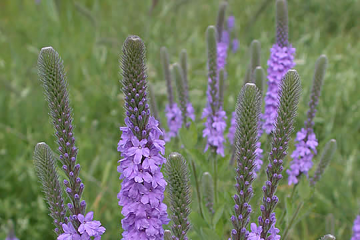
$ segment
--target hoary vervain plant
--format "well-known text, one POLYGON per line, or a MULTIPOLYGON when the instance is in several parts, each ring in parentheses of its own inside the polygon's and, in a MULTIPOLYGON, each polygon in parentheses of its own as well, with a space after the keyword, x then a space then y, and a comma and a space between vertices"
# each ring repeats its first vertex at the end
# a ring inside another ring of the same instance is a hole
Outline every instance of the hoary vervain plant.
POLYGON ((177 94, 179 102, 180 108, 182 115, 182 123, 187 127, 188 127, 188 123, 187 104, 188 103, 187 98, 185 82, 183 73, 181 68, 179 64, 177 63, 175 63, 172 67, 173 75, 176 84, 177 94))
POLYGON ((169 55, 166 47, 162 47, 160 51, 160 56, 163 69, 163 75, 165 79, 167 88, 167 94, 169 103, 168 104, 165 109, 167 120, 169 130, 165 135, 165 140, 170 142, 171 138, 178 136, 178 132, 182 125, 182 113, 174 99, 173 87, 172 86, 173 83, 172 76, 170 68, 169 55))
POLYGON ((172 223, 171 227, 172 231, 173 239, 188 240, 187 233, 190 228, 190 223, 188 218, 190 213, 190 209, 191 197, 189 179, 189 171, 185 160, 181 154, 175 152, 170 154, 167 160, 165 167, 168 185, 168 191, 170 203, 171 217, 172 223))
POLYGON ((101 222, 92 220, 93 212, 88 212, 85 217, 86 204, 85 200, 80 200, 84 189, 84 185, 79 177, 80 165, 76 163, 77 153, 78 150, 75 145, 75 140, 73 132, 72 117, 72 111, 70 104, 69 96, 67 90, 67 83, 63 63, 58 53, 51 47, 46 47, 40 50, 38 61, 39 78, 43 85, 46 99, 50 110, 50 115, 55 131, 55 135, 57 140, 59 156, 59 160, 63 164, 62 168, 67 178, 63 182, 65 186, 65 190, 71 202, 67 204, 69 215, 69 220, 67 224, 61 224, 64 232, 57 239, 62 240, 69 236, 88 238, 93 237, 99 238, 105 232, 105 228, 101 226, 101 222))
POLYGON ((247 227, 250 220, 250 214, 252 211, 250 201, 253 195, 252 183, 255 178, 254 168, 257 166, 255 162, 258 138, 258 124, 260 112, 261 101, 260 94, 254 83, 247 83, 242 89, 239 95, 236 108, 236 124, 237 128, 234 142, 236 149, 237 172, 236 179, 236 193, 233 198, 235 202, 234 210, 234 214, 231 218, 234 228, 231 233, 232 240, 240 240, 247 239, 248 234, 247 227))
POLYGON ((122 88, 125 98, 125 105, 126 115, 125 122, 126 126, 119 128, 122 132, 121 138, 118 144, 118 150, 121 154, 122 159, 119 160, 118 172, 121 173, 120 180, 122 178, 121 189, 118 195, 119 205, 123 207, 121 213, 125 216, 122 220, 123 234, 123 239, 162 239, 164 234, 163 225, 168 223, 167 212, 167 207, 163 202, 164 194, 166 183, 160 170, 166 159, 162 156, 165 152, 165 142, 159 138, 164 134, 159 128, 157 120, 151 116, 147 98, 147 87, 145 57, 145 46, 142 40, 137 36, 129 36, 125 41, 123 47, 123 53, 121 58, 122 80, 122 88))
POLYGON ((185 94, 187 104, 186 105, 186 111, 187 117, 191 119, 193 121, 195 121, 195 112, 193 106, 190 101, 189 93, 188 74, 188 73, 187 53, 185 49, 183 49, 180 54, 180 65, 182 70, 184 82, 185 94))
POLYGON ((270 51, 270 57, 268 61, 268 89, 265 98, 265 111, 263 116, 264 122, 263 128, 268 135, 273 131, 275 122, 277 115, 277 102, 280 88, 279 88, 282 77, 287 73, 287 71, 295 66, 294 58, 295 50, 288 41, 288 19, 287 0, 276 0, 276 42, 273 46, 270 51))
POLYGON ((267 180, 263 188, 263 194, 262 205, 260 206, 261 214, 258 219, 259 227, 258 231, 261 232, 261 238, 268 239, 269 235, 276 237, 279 230, 275 227, 276 219, 274 210, 279 200, 275 193, 280 180, 283 178, 282 174, 285 155, 286 157, 291 133, 293 132, 293 125, 299 100, 301 87, 299 74, 294 70, 289 70, 282 80, 280 87, 278 106, 278 114, 275 123, 275 129, 272 137, 271 150, 268 157, 269 161, 266 172, 267 174, 267 180))
POLYGON ((315 133, 313 129, 314 123, 314 119, 316 112, 316 108, 318 104, 325 75, 326 71, 327 63, 327 58, 324 54, 318 58, 315 65, 315 69, 310 97, 309 105, 309 109, 307 113, 307 119, 305 122, 305 126, 298 132, 295 140, 296 144, 295 143, 296 148, 291 156, 293 160, 290 164, 290 169, 286 170, 289 176, 288 181, 289 185, 298 183, 299 179, 302 174, 308 174, 308 171, 312 168, 313 164, 312 160, 314 156, 317 152, 316 148, 318 144, 315 133))

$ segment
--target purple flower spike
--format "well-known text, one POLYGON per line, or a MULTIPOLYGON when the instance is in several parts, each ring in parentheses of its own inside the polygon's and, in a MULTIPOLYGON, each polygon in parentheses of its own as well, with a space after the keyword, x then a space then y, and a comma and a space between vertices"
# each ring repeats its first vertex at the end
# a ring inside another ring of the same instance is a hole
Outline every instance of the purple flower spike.
POLYGON ((274 130, 274 125, 277 115, 277 102, 279 94, 279 85, 281 80, 288 70, 292 69, 295 65, 294 59, 295 49, 288 42, 288 17, 287 4, 286 0, 276 0, 276 42, 273 46, 270 51, 271 52, 270 57, 268 61, 268 89, 265 98, 265 112, 263 116, 265 121, 263 127, 266 133, 269 134, 274 130))
POLYGON ((182 113, 180 109, 177 105, 177 103, 173 103, 173 105, 167 105, 165 109, 169 130, 165 135, 165 139, 166 141, 170 141, 171 139, 172 138, 177 136, 180 129, 182 125, 182 113))
POLYGON ((215 27, 211 26, 207 28, 207 40, 208 62, 208 87, 207 94, 208 100, 207 105, 203 111, 202 118, 207 118, 203 132, 203 137, 207 137, 207 144, 205 150, 206 152, 209 148, 209 147, 213 148, 217 154, 224 156, 224 144, 225 140, 224 135, 224 131, 226 127, 226 114, 223 110, 220 102, 219 89, 219 71, 225 68, 227 53, 227 45, 222 42, 216 42, 216 32, 215 27))
POLYGON ((161 172, 161 167, 166 161, 162 154, 165 152, 165 142, 159 138, 164 134, 159 128, 157 120, 151 116, 149 109, 145 109, 147 105, 145 62, 145 47, 143 42, 138 36, 131 36, 126 39, 123 48, 123 54, 121 62, 123 71, 122 75, 123 89, 128 114, 125 120, 126 126, 119 129, 122 131, 121 139, 118 144, 118 150, 121 154, 122 159, 119 162, 118 170, 121 174, 120 179, 123 179, 118 197, 124 218, 122 219, 123 235, 123 239, 127 240, 134 239, 162 239, 164 234, 162 226, 170 221, 167 217, 167 206, 162 202, 164 198, 164 194, 166 183, 161 172), (148 116, 136 121, 132 121, 133 109, 138 109, 138 112, 145 111, 148 116))
POLYGON ((305 127, 300 130, 297 134, 295 141, 296 150, 290 156, 294 159, 290 164, 290 169, 286 170, 289 176, 288 183, 289 185, 298 183, 300 175, 303 174, 308 175, 309 170, 312 168, 313 164, 312 159, 317 153, 316 146, 317 148, 318 144, 313 128, 314 124, 313 120, 316 113, 316 109, 320 95, 323 82, 326 70, 327 62, 327 58, 324 54, 318 58, 315 66, 315 70, 309 104, 309 109, 307 113, 307 119, 305 122, 305 127))
POLYGON ((277 105, 279 93, 279 85, 283 76, 285 75, 287 71, 295 66, 294 59, 295 49, 291 45, 288 47, 281 47, 277 44, 274 44, 271 50, 270 58, 268 61, 268 89, 265 98, 265 111, 263 116, 264 120, 263 128, 266 133, 269 134, 273 131, 275 122, 277 115, 277 105))

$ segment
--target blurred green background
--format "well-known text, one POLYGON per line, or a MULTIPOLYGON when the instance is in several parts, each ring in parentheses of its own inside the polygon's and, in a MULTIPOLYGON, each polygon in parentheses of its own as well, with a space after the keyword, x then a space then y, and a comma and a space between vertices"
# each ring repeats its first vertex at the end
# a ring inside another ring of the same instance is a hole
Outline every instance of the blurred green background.
MULTIPOLYGON (((121 231, 121 215, 116 196, 120 188, 119 174, 116 170, 119 155, 116 150, 117 142, 120 137, 119 126, 123 125, 123 98, 120 91, 118 61, 123 40, 130 34, 139 35, 145 41, 147 48, 148 79, 155 86, 157 99, 163 123, 165 119, 163 111, 166 103, 166 87, 163 79, 159 56, 160 46, 167 46, 173 62, 177 61, 182 48, 187 49, 189 57, 189 74, 190 96, 199 118, 206 101, 205 94, 207 82, 206 73, 205 31, 208 25, 214 25, 220 0, 160 0, 153 9, 151 0, 38 0, 0 0, 0 198, 0 240, 5 238, 9 219, 14 220, 17 236, 21 239, 54 239, 53 227, 35 175, 32 160, 33 149, 37 142, 46 141, 54 150, 56 146, 52 128, 47 115, 48 110, 37 75, 36 63, 40 48, 47 46, 53 46, 63 58, 68 78, 71 101, 74 112, 75 135, 79 149, 78 160, 82 167, 81 175, 86 185, 83 197, 88 202, 88 210, 95 211, 95 217, 108 229, 102 239, 119 239, 121 231)), ((338 152, 319 184, 313 200, 313 207, 310 213, 300 220, 288 239, 317 239, 326 233, 332 233, 339 239, 350 239, 353 220, 359 211, 360 127, 359 69, 360 65, 360 28, 359 23, 360 1, 354 0, 289 0, 290 41, 296 48, 296 68, 302 78, 303 91, 295 131, 300 129, 306 117, 307 104, 315 61, 320 54, 325 54, 330 58, 324 86, 317 113, 315 129, 321 149, 330 138, 338 139, 338 152)), ((254 16, 264 0, 229 0, 228 13, 236 17, 236 34, 240 41, 240 50, 234 54, 229 54, 227 67, 228 81, 225 103, 228 119, 235 106, 235 100, 243 81, 248 61, 248 47, 252 39, 258 39, 262 45, 262 66, 266 69, 266 62, 275 37, 274 0, 272 0, 262 14, 254 20, 254 16)), ((225 209, 217 226, 213 226, 212 239, 224 239, 231 227, 229 219, 233 204, 231 197, 233 191, 233 168, 223 165, 219 184, 230 190, 223 195, 221 206, 225 209)), ((280 202, 291 190, 284 179, 279 188, 280 202)), ((190 236, 194 239, 203 239, 193 230, 190 236)), ((202 124, 200 119, 197 125, 200 134, 202 124)), ((167 152, 178 150, 170 147, 167 152)), ((207 170, 200 167, 200 173, 207 170)))

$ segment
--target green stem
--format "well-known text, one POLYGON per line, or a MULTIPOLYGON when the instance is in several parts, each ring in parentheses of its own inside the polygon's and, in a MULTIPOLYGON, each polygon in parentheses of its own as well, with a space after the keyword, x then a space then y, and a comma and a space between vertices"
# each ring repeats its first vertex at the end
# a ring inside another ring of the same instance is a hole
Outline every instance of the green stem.
POLYGON ((215 151, 214 150, 210 152, 211 156, 211 160, 213 161, 213 165, 214 179, 213 177, 214 185, 214 189, 215 205, 217 202, 217 155, 215 151))
POLYGON ((286 238, 292 226, 300 211, 304 204, 304 201, 301 201, 297 208, 288 225, 284 231, 284 233, 282 238, 285 240, 286 240, 286 238))
POLYGON ((195 180, 197 195, 198 202, 200 214, 203 219, 204 219, 204 215, 203 214, 201 200, 200 189, 198 180, 197 175, 196 169, 193 159, 191 162, 192 167, 195 180))

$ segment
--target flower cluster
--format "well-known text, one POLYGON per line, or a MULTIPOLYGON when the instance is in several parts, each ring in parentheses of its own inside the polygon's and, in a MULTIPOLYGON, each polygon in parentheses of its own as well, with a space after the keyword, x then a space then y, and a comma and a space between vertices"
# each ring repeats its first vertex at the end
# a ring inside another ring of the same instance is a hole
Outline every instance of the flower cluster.
POLYGON ((308 171, 312 168, 313 164, 312 159, 317 153, 316 148, 318 144, 315 134, 311 128, 307 129, 303 128, 297 134, 295 139, 296 143, 296 148, 291 156, 293 160, 290 165, 290 169, 286 171, 289 176, 288 183, 289 185, 293 184, 297 184, 299 180, 298 177, 303 173, 307 175, 308 171))
POLYGON ((165 109, 166 116, 167 118, 167 122, 169 129, 169 131, 165 133, 165 141, 170 141, 171 139, 172 138, 177 136, 178 132, 182 126, 182 113, 180 109, 177 104, 178 103, 174 103, 171 105, 167 105, 165 109))
POLYGON ((186 108, 187 113, 187 117, 191 119, 193 121, 195 121, 195 111, 191 103, 189 102, 188 101, 186 108))
POLYGON ((205 123, 205 128, 203 132, 203 137, 207 137, 207 144, 205 149, 205 153, 207 151, 210 146, 216 148, 216 153, 222 155, 220 156, 224 156, 224 143, 225 141, 223 132, 224 133, 226 126, 226 121, 225 123, 226 116, 226 112, 222 110, 218 110, 213 116, 209 110, 208 112, 208 108, 205 108, 203 112, 202 118, 207 118, 207 121, 205 123))
POLYGON ((265 98, 265 111, 263 116, 264 120, 263 128, 266 133, 269 134, 273 131, 274 127, 275 120, 277 116, 277 106, 279 94, 279 85, 283 76, 285 75, 287 71, 295 66, 294 58, 295 50, 291 45, 289 46, 281 47, 277 44, 274 44, 270 51, 271 51, 270 59, 268 61, 268 89, 265 98))
MULTIPOLYGON (((58 145, 59 159, 63 166, 62 167, 67 178, 63 182, 65 186, 65 190, 68 196, 70 201, 66 206, 70 213, 69 219, 71 223, 77 230, 79 234, 84 235, 84 232, 80 232, 80 227, 83 223, 81 221, 81 216, 85 215, 86 205, 85 200, 80 200, 85 186, 79 176, 80 170, 80 164, 76 163, 78 150, 75 144, 74 129, 73 125, 72 110, 70 106, 70 101, 67 89, 67 84, 65 72, 62 60, 58 53, 51 47, 45 47, 40 52, 38 60, 39 77, 43 85, 46 98, 50 111, 50 116, 54 127, 58 145)), ((105 232, 105 228, 100 227, 100 222, 96 221, 99 225, 89 236, 99 237, 105 232)), ((56 226, 67 222, 67 217, 62 221, 57 218, 56 226)), ((56 211, 54 215, 62 215, 50 206, 50 211, 56 211)), ((57 234, 63 233, 57 227, 57 234)), ((55 179, 54 172, 52 178, 55 179)), ((59 202, 55 204, 63 204, 59 202)), ((52 191, 57 190, 53 188, 52 191)), ((62 209, 63 213, 66 211, 62 209)), ((53 169, 53 172, 57 170, 53 169)))
POLYGON ((360 215, 358 215, 354 221, 353 228, 352 227, 353 233, 351 240, 356 240, 360 239, 360 215))
POLYGON ((128 126, 130 123, 128 117, 125 121, 127 127, 121 127, 122 134, 121 139, 118 144, 118 150, 121 154, 122 158, 119 162, 118 170, 121 174, 121 179, 123 179, 121 191, 118 193, 119 205, 123 206, 122 213, 125 217, 122 221, 124 231, 123 235, 125 239, 159 239, 163 234, 162 225, 169 222, 166 211, 167 207, 162 202, 163 200, 166 183, 161 172, 161 167, 167 160, 162 156, 165 152, 165 142, 159 139, 163 132, 158 128, 158 122, 151 115, 145 131, 147 136, 140 140, 134 135, 128 126))
POLYGON ((123 47, 123 55, 121 60, 122 66, 122 75, 123 91, 125 96, 125 103, 126 115, 125 122, 126 126, 120 128, 122 134, 117 149, 121 154, 122 159, 119 160, 118 172, 122 173, 119 179, 123 179, 118 197, 124 218, 122 219, 123 235, 123 239, 159 239, 163 238, 164 231, 161 225, 169 223, 166 212, 167 207, 163 202, 164 194, 166 183, 161 172, 161 167, 167 160, 162 156, 165 152, 165 142, 159 138, 164 134, 158 126, 158 121, 150 115, 149 105, 147 103, 147 91, 145 56, 145 46, 142 40, 136 36, 129 36, 126 40, 123 47))
POLYGON ((83 214, 78 214, 77 217, 80 223, 80 225, 77 230, 76 230, 71 222, 67 224, 63 224, 62 226, 64 233, 60 235, 57 239, 58 240, 90 240, 92 236, 93 238, 94 236, 94 240, 98 240, 101 239, 101 235, 105 232, 106 228, 102 227, 100 221, 92 220, 93 218, 93 212, 88 212, 85 217, 83 214))
POLYGON ((263 194, 262 205, 260 206, 261 214, 258 219, 259 226, 262 226, 262 230, 261 237, 267 240, 271 229, 275 227, 276 218, 275 217, 274 210, 279 200, 275 193, 280 180, 283 178, 282 174, 284 161, 287 151, 291 134, 293 131, 293 125, 300 96, 301 87, 299 74, 294 70, 289 70, 282 80, 280 86, 280 90, 278 104, 278 114, 275 123, 275 129, 272 137, 271 150, 269 154, 269 163, 266 170, 267 176, 267 180, 263 188, 263 194))
POLYGON ((216 31, 214 27, 210 26, 207 31, 208 51, 208 66, 209 70, 208 85, 207 95, 208 99, 207 105, 203 111, 202 118, 207 118, 203 132, 203 137, 207 137, 207 144, 205 150, 206 152, 208 150, 209 146, 215 148, 217 153, 224 157, 224 144, 225 140, 224 136, 224 132, 226 128, 226 114, 221 105, 219 99, 219 71, 225 68, 226 63, 227 51, 227 45, 223 42, 216 42, 216 31))

